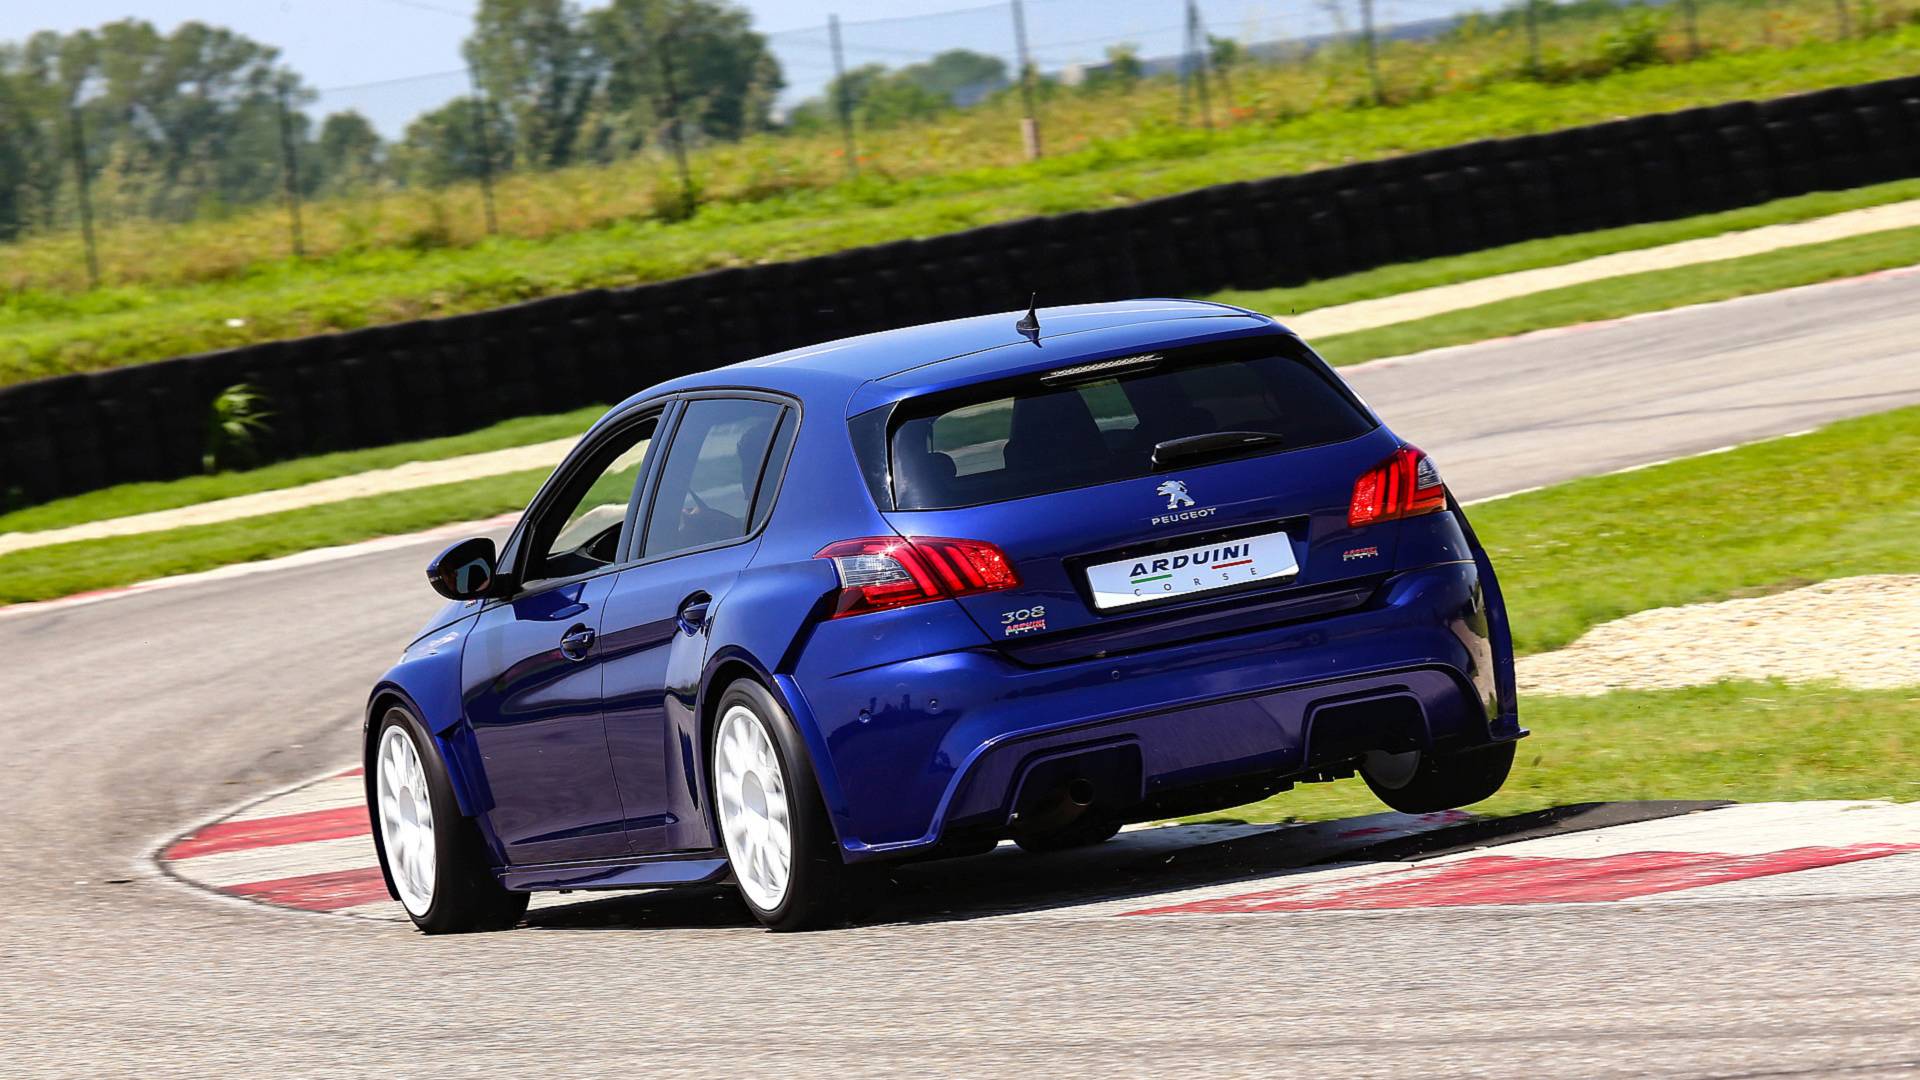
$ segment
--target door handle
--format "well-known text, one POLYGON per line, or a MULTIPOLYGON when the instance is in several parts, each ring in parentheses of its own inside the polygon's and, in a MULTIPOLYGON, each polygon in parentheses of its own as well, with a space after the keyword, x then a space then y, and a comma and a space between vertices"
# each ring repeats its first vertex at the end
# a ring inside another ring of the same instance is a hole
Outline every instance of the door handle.
POLYGON ((704 628, 711 602, 711 596, 704 592, 697 592, 684 600, 678 613, 678 621, 681 629, 689 634, 697 633, 704 628))
POLYGON ((568 659, 577 662, 584 660, 596 640, 596 633, 593 628, 583 625, 576 625, 563 636, 560 643, 560 653, 568 659))

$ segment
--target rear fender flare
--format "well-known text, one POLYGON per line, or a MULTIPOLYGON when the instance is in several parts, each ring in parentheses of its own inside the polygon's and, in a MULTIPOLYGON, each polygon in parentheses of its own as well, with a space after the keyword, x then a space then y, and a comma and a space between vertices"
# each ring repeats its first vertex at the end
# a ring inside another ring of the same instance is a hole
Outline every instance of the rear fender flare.
POLYGON ((1519 729, 1516 677, 1511 629, 1499 581, 1489 556, 1458 501, 1449 491, 1447 506, 1459 523, 1473 556, 1479 580, 1484 596, 1495 664, 1495 701, 1487 711, 1495 737, 1512 737, 1519 729))
MULTIPOLYGON (((742 677, 752 678, 765 687, 788 713, 806 749, 811 768, 838 841, 847 834, 851 820, 848 805, 823 736, 798 683, 790 676, 773 672, 749 651, 733 644, 712 650, 700 695, 699 714, 701 718, 697 755, 701 789, 707 790, 707 756, 713 723, 717 722, 717 703, 729 684, 742 677)), ((704 799, 709 828, 718 829, 712 819, 712 799, 704 799)))

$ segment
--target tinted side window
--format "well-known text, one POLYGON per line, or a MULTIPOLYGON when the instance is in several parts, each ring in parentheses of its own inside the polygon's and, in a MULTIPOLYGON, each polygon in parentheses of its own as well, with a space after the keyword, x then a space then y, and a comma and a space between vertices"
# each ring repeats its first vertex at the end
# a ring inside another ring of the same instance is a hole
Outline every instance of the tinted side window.
POLYGON ((658 419, 649 417, 606 440, 581 467, 536 523, 532 543, 533 559, 528 571, 528 580, 543 580, 583 573, 614 562, 621 548, 627 513, 638 480, 644 472, 658 419))
POLYGON ((643 550, 647 558, 744 537, 750 529, 757 491, 773 439, 785 410, 779 404, 747 399, 701 399, 688 403, 673 437, 650 510, 643 550))

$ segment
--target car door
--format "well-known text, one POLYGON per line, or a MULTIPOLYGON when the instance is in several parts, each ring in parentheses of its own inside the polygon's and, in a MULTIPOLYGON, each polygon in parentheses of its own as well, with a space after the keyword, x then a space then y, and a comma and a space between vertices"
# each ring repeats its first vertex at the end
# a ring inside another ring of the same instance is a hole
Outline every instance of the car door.
POLYGON ((657 413, 614 424, 576 451, 540 494, 505 557, 521 587, 512 598, 482 610, 462 655, 465 710, 478 748, 487 791, 486 817, 510 864, 519 865, 615 857, 626 853, 623 809, 608 750, 602 704, 602 618, 630 541, 660 419, 657 413))
POLYGON ((605 605, 602 628, 607 739, 627 818, 628 839, 636 854, 707 848, 713 845, 700 796, 699 771, 705 756, 694 706, 706 655, 708 623, 734 581, 751 559, 775 486, 796 426, 795 412, 777 399, 728 396, 692 398, 680 410, 635 545, 636 564, 620 572, 605 605))

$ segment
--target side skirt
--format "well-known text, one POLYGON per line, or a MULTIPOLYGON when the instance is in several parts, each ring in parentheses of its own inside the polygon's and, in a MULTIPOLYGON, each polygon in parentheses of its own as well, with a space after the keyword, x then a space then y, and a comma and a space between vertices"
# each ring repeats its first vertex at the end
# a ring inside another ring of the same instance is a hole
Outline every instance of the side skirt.
POLYGON ((499 872, 502 886, 517 891, 623 889, 711 883, 723 879, 729 871, 725 856, 714 849, 647 857, 507 867, 499 872))

